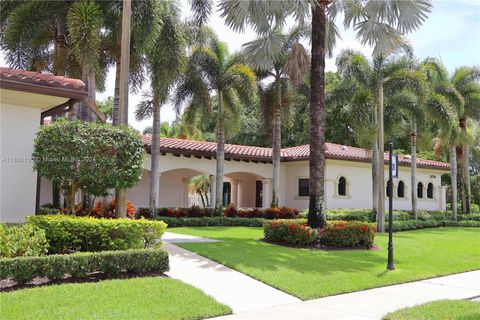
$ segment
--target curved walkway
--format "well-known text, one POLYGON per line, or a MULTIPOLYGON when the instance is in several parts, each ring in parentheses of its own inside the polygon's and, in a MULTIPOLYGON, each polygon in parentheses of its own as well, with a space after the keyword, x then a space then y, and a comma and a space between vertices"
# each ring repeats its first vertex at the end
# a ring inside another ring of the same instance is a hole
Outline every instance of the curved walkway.
POLYGON ((171 277, 178 279, 197 287, 217 300, 231 307, 234 314, 217 318, 222 320, 255 319, 269 320, 298 319, 306 320, 335 319, 363 320, 368 319, 379 319, 387 313, 398 309, 441 299, 468 299, 480 297, 480 270, 396 285, 355 292, 306 301, 302 301, 239 272, 177 246, 172 243, 189 242, 214 242, 218 240, 183 235, 166 232, 162 239, 170 256, 170 270, 167 274, 171 277))

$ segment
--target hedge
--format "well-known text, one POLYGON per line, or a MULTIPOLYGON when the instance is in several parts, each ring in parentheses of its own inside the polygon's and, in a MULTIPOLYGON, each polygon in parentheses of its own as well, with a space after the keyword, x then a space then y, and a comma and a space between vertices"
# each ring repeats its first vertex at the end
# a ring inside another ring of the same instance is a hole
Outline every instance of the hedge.
POLYGON ((46 238, 45 231, 32 225, 27 224, 12 226, 8 226, 4 224, 0 224, 0 258, 11 258, 23 256, 38 256, 47 253, 48 243, 46 238))
POLYGON ((49 245, 48 251, 50 254, 55 253, 62 253, 74 251, 98 251, 119 250, 149 248, 161 243, 160 239, 166 228, 166 223, 159 221, 120 219, 101 219, 90 217, 79 217, 64 215, 39 215, 27 217, 27 221, 31 224, 41 229, 45 230, 46 238, 49 245))
POLYGON ((275 243, 306 246, 304 245, 310 245, 318 243, 319 237, 317 231, 305 225, 307 221, 303 220, 282 220, 267 221, 264 222, 264 236, 266 241, 275 243))
POLYGON ((190 227, 213 226, 235 226, 258 227, 262 227, 263 225, 264 219, 260 218, 238 218, 240 217, 232 218, 219 216, 217 217, 189 218, 160 217, 158 217, 155 219, 164 221, 169 227, 190 227))
POLYGON ((335 247, 350 248, 355 248, 360 247, 365 248, 369 248, 373 246, 376 230, 376 226, 372 223, 353 221, 328 221, 324 229, 321 230, 320 237, 320 242, 322 245, 335 247))
MULTIPOLYGON (((453 221, 451 220, 435 220, 417 220, 397 221, 393 221, 393 229, 395 232, 427 228, 444 227, 480 227, 480 221, 472 220, 453 221)), ((388 223, 386 228, 388 231, 388 223)))
POLYGON ((168 271, 169 267, 168 253, 160 249, 131 249, 133 250, 115 251, 107 251, 95 253, 91 252, 78 253, 67 255, 53 255, 37 257, 24 257, 4 259, 0 259, 0 279, 6 279, 11 278, 22 284, 30 281, 37 277, 46 277, 52 280, 59 279, 63 279, 67 274, 75 278, 86 278, 90 273, 97 272, 101 272, 109 277, 115 277, 123 272, 127 272, 133 275, 142 275, 154 272, 162 273, 168 271))

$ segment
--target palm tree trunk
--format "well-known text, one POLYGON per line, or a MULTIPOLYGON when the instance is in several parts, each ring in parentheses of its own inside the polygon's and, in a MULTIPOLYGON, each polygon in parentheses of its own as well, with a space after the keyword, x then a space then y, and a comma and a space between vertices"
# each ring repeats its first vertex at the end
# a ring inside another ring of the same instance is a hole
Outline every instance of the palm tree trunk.
POLYGON ((412 213, 414 218, 416 221, 418 216, 417 199, 417 166, 416 162, 417 158, 416 151, 417 151, 416 144, 417 134, 416 123, 415 119, 412 119, 411 143, 411 193, 412 213))
POLYGON ((280 169, 281 145, 281 93, 281 81, 280 77, 277 77, 276 84, 276 103, 274 111, 273 141, 272 156, 273 169, 272 190, 272 198, 271 207, 279 207, 279 191, 280 169))
POLYGON ((452 197, 452 219, 453 221, 457 221, 457 168, 456 149, 455 144, 451 144, 450 147, 450 155, 451 175, 452 197))
MULTIPOLYGON (((470 213, 470 186, 469 169, 468 148, 465 144, 461 144, 461 156, 460 160, 461 172, 461 189, 462 211, 465 213, 470 213)), ((467 128, 466 118, 463 114, 459 121, 459 125, 461 129, 462 135, 465 135, 467 128)))
POLYGON ((463 164, 465 180, 465 211, 467 214, 471 213, 471 189, 469 165, 469 147, 466 145, 464 145, 464 153, 463 164))
POLYGON ((206 205, 206 204, 203 193, 202 192, 198 192, 201 198, 202 204, 205 209, 206 205))
MULTIPOLYGON (((373 213, 377 218, 378 212, 378 132, 374 139, 372 147, 372 205, 373 213)), ((377 119, 378 117, 376 108, 374 108, 373 113, 372 122, 375 128, 377 125, 377 119)))
MULTIPOLYGON (((119 92, 119 124, 127 125, 125 114, 128 113, 128 95, 129 89, 128 82, 130 59, 130 34, 131 28, 130 24, 131 14, 131 0, 123 0, 122 17, 121 55, 120 73, 119 92)), ((117 217, 126 217, 126 190, 116 189, 115 204, 116 204, 115 215, 117 217)))
POLYGON ((312 16, 311 79, 310 120, 310 146, 309 169, 310 173, 309 188, 310 197, 309 202, 308 225, 313 228, 322 228, 325 226, 324 205, 324 180, 325 158, 325 94, 324 90, 325 82, 325 45, 326 17, 325 10, 328 2, 319 1, 315 6, 312 6, 312 16))
POLYGON ((221 210, 223 206, 223 188, 224 166, 224 155, 225 133, 224 125, 223 104, 223 93, 220 89, 218 92, 218 110, 217 139, 216 162, 216 187, 215 191, 216 193, 215 204, 215 208, 218 214, 221 210))
POLYGON ((118 125, 120 120, 119 111, 119 96, 120 76, 120 59, 117 59, 116 67, 115 80, 114 96, 113 103, 113 107, 112 124, 114 125, 118 125))
POLYGON ((385 232, 385 188, 384 165, 384 104, 383 87, 383 83, 380 83, 378 90, 378 156, 378 188, 377 192, 378 196, 377 226, 378 232, 385 232))
POLYGON ((156 208, 157 204, 156 201, 159 189, 159 171, 160 149, 160 100, 156 93, 153 104, 153 121, 152 125, 153 129, 152 137, 151 154, 150 186, 149 205, 149 209, 155 217, 156 212, 156 208))

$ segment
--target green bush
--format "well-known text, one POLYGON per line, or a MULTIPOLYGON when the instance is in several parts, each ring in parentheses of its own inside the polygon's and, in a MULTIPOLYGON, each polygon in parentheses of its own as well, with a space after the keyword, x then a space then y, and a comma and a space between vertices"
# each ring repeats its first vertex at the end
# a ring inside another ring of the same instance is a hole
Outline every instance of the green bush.
POLYGON ((266 241, 276 243, 296 245, 309 245, 318 243, 319 237, 316 230, 306 226, 306 221, 303 219, 295 220, 291 219, 285 220, 277 219, 279 220, 267 221, 264 222, 264 236, 266 241))
POLYGON ((457 220, 460 221, 467 220, 471 220, 480 221, 480 214, 458 214, 457 216, 457 220))
POLYGON ((14 226, 8 226, 4 224, 0 224, 0 258, 11 258, 23 256, 39 256, 46 253, 48 245, 44 230, 38 228, 30 224, 26 224, 14 226))
POLYGON ((258 227, 262 227, 264 219, 260 218, 239 218, 241 217, 232 218, 218 216, 214 217, 190 218, 161 217, 157 217, 156 220, 161 220, 167 223, 168 227, 190 227, 213 226, 237 226, 258 227))
POLYGON ((147 248, 153 247, 156 243, 161 244, 160 239, 166 228, 166 224, 160 221, 120 219, 99 219, 91 217, 78 217, 66 215, 39 215, 27 217, 27 221, 38 228, 45 230, 45 234, 49 245, 49 253, 62 253, 72 251, 96 251, 119 250, 147 248))
POLYGON ((327 246, 351 248, 361 247, 365 247, 369 248, 373 246, 375 233, 376 233, 376 226, 372 223, 357 221, 328 221, 326 227, 320 232, 320 243, 327 246))
MULTIPOLYGON (((444 227, 448 226, 453 227, 480 227, 480 221, 474 220, 462 220, 457 222, 450 220, 436 220, 433 219, 429 220, 419 220, 397 221, 393 221, 393 231, 403 231, 419 229, 427 228, 444 227)), ((387 229, 388 231, 388 224, 387 229)))
POLYGON ((152 272, 166 272, 169 268, 168 252, 158 249, 131 249, 133 250, 94 252, 84 252, 67 255, 54 255, 38 257, 25 257, 5 259, 0 259, 0 279, 4 279, 11 278, 22 284, 30 281, 37 277, 47 277, 50 279, 63 279, 67 273, 76 278, 85 278, 90 273, 97 272, 101 272, 110 277, 116 276, 123 272, 128 272, 134 275, 143 275, 152 272))

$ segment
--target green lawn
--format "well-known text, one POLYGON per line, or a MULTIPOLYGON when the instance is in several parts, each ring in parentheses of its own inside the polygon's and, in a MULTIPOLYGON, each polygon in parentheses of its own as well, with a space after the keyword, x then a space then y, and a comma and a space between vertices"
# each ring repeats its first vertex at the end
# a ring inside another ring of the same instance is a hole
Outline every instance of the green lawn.
POLYGON ((56 285, 15 291, 0 294, 0 319, 33 319, 37 320, 46 319, 116 319, 200 319, 232 313, 230 308, 217 302, 197 289, 180 281, 161 277, 149 277, 121 280, 110 280, 94 283, 56 285))
POLYGON ((408 308, 401 309, 388 314, 383 317, 384 320, 469 320, 480 319, 480 302, 457 300, 440 300, 408 308))
POLYGON ((291 248, 266 243, 258 240, 263 237, 263 228, 233 227, 198 227, 196 228, 178 228, 168 229, 172 232, 219 239, 224 241, 213 243, 185 243, 180 246, 240 271, 268 284, 305 300, 320 297, 410 281, 471 270, 480 269, 480 228, 447 228, 425 229, 394 234, 394 252, 396 271, 386 272, 387 244, 387 234, 378 234, 374 242, 380 246, 380 250, 343 250, 327 251, 291 248))

